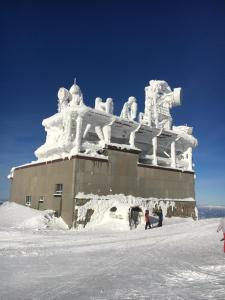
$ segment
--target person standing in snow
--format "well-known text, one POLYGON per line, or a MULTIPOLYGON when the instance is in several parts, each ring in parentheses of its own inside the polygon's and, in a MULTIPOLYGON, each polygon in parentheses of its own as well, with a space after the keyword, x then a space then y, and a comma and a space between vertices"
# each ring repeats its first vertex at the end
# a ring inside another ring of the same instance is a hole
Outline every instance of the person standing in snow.
POLYGON ((139 211, 138 210, 134 208, 133 210, 132 208, 132 217, 133 223, 136 229, 138 224, 139 211))
POLYGON ((217 231, 218 233, 221 229, 223 232, 223 236, 224 236, 222 240, 224 241, 224 254, 225 252, 225 218, 224 218, 222 219, 221 219, 220 223, 217 229, 217 231))
POLYGON ((150 219, 149 210, 145 210, 145 230, 147 230, 147 228, 151 229, 150 219))
POLYGON ((160 207, 156 214, 157 214, 159 218, 158 223, 158 227, 162 227, 163 215, 163 213, 161 207, 160 207))
POLYGON ((132 210, 130 207, 128 211, 128 215, 129 225, 130 229, 132 229, 132 210))
POLYGON ((129 207, 128 215, 129 225, 131 230, 133 227, 134 225, 136 229, 137 226, 138 224, 138 214, 139 214, 137 210, 136 209, 131 207, 130 209, 129 207))

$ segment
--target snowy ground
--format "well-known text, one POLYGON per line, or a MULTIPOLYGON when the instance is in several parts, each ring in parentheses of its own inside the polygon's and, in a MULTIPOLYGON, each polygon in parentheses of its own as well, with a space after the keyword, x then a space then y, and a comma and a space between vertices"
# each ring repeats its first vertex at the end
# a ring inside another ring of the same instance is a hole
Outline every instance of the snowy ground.
POLYGON ((31 210, 26 215, 26 222, 15 215, 15 207, 4 205, 0 207, 0 299, 72 299, 93 300, 168 299, 221 299, 225 300, 225 255, 222 248, 221 234, 216 233, 218 219, 206 219, 194 222, 190 220, 173 219, 165 221, 165 226, 145 231, 142 227, 131 231, 115 231, 109 224, 108 229, 100 227, 96 230, 76 231, 66 230, 62 221, 51 218, 48 223, 45 216, 33 215, 31 210), (29 223, 33 224, 32 229, 28 229, 29 223), (57 224, 57 231, 53 225, 57 224))

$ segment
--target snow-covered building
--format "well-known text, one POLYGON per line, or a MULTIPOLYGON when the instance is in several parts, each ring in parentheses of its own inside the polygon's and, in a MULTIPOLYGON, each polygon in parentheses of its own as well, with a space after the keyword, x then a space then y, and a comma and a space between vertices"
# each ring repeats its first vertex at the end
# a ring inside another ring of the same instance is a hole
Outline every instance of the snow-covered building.
POLYGON ((95 100, 95 108, 86 106, 81 90, 75 82, 70 89, 60 88, 58 92, 58 112, 42 122, 47 134, 45 143, 35 151, 37 160, 29 164, 14 168, 11 173, 12 184, 11 191, 11 201, 27 205, 39 209, 54 209, 70 226, 88 222, 93 214, 90 203, 82 219, 79 211, 84 210, 86 203, 94 199, 99 199, 99 205, 109 199, 121 199, 131 205, 140 205, 144 207, 153 208, 160 205, 168 216, 190 216, 195 217, 195 191, 194 187, 195 177, 192 159, 192 151, 197 145, 197 140, 192 134, 192 127, 182 126, 172 126, 171 108, 180 105, 182 100, 182 88, 171 89, 166 81, 151 80, 145 90, 145 110, 138 114, 138 103, 136 98, 132 96, 124 104, 120 116, 113 115, 113 98, 108 98, 104 101, 98 96, 95 100))

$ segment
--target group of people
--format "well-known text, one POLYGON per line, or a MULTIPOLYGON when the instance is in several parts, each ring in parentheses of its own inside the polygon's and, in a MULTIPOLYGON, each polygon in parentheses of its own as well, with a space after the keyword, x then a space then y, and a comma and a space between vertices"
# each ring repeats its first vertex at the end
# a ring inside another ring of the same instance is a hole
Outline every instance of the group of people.
MULTIPOLYGON (((137 228, 137 226, 140 222, 140 214, 138 213, 142 213, 142 212, 141 208, 137 206, 138 207, 131 207, 129 210, 128 216, 129 218, 129 225, 131 230, 133 227, 137 228)), ((153 218, 150 214, 148 208, 147 210, 146 208, 144 218, 145 216, 145 230, 150 229, 153 227, 153 223, 151 219, 153 218)), ((163 213, 161 207, 157 208, 159 209, 153 210, 153 215, 157 215, 158 217, 158 222, 157 226, 160 227, 162 226, 163 218, 163 213)), ((225 218, 224 218, 222 219, 221 219, 220 223, 217 229, 217 233, 218 232, 222 230, 223 234, 223 239, 222 237, 221 241, 224 241, 224 254, 225 252, 225 218)))
MULTIPOLYGON (((140 222, 140 213, 142 213, 142 212, 141 208, 137 206, 138 207, 131 207, 129 210, 128 216, 130 229, 135 228, 137 228, 137 226, 140 222)), ((146 208, 144 217, 145 219, 145 230, 149 229, 153 227, 153 218, 150 214, 148 208, 147 210, 146 208)), ((157 226, 160 227, 162 226, 163 218, 163 213, 161 207, 153 212, 153 215, 157 215, 158 217, 158 222, 157 226)))
MULTIPOLYGON (((151 229, 152 227, 151 222, 152 224, 151 220, 151 217, 149 213, 149 210, 145 210, 145 230, 149 229, 147 228, 151 229)), ((161 208, 158 209, 158 210, 153 213, 158 216, 158 225, 156 226, 161 227, 162 225, 163 217, 163 213, 161 208)))

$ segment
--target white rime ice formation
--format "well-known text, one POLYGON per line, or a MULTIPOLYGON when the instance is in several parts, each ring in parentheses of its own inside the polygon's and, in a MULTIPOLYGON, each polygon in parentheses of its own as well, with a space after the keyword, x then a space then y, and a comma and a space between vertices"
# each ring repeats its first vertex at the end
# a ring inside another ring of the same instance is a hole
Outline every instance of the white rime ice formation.
POLYGON ((192 127, 184 126, 172 126, 171 108, 176 106, 181 105, 182 95, 182 88, 171 89, 167 82, 158 80, 151 80, 145 90, 145 107, 144 112, 140 112, 137 121, 138 106, 136 97, 131 96, 124 104, 120 116, 113 115, 113 98, 108 98, 104 101, 99 96, 95 100, 95 107, 94 109, 85 105, 82 93, 80 88, 75 82, 69 90, 63 87, 58 90, 58 111, 55 115, 43 120, 42 124, 47 134, 45 143, 34 152, 38 162, 68 157, 81 153, 96 156, 108 145, 113 145, 118 147, 127 149, 134 148, 140 150, 139 159, 143 163, 187 170, 191 171, 193 167, 192 160, 192 149, 197 146, 197 141, 192 134, 192 127))

